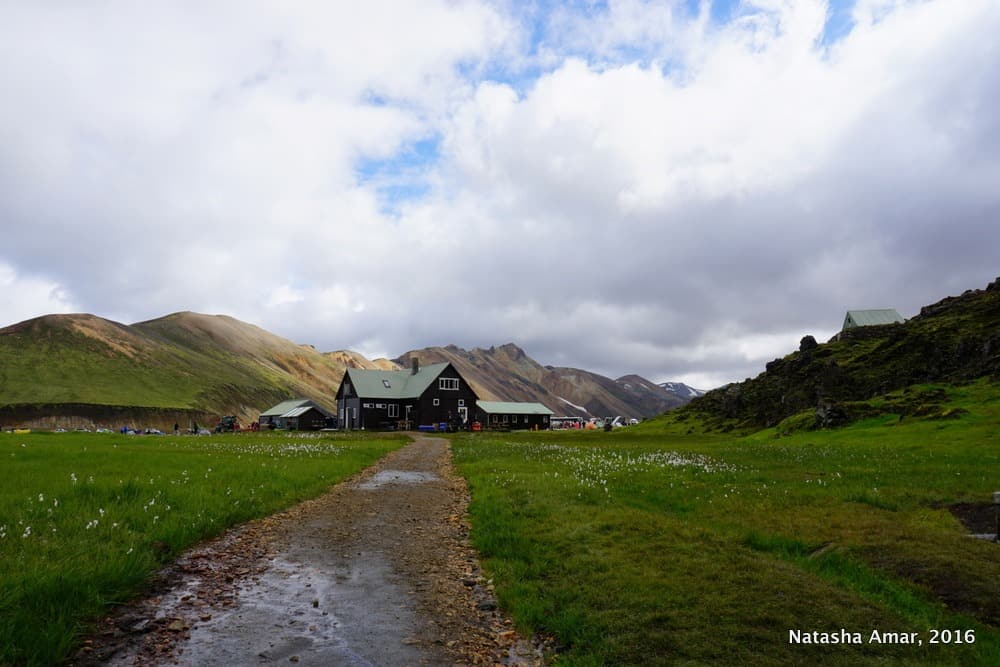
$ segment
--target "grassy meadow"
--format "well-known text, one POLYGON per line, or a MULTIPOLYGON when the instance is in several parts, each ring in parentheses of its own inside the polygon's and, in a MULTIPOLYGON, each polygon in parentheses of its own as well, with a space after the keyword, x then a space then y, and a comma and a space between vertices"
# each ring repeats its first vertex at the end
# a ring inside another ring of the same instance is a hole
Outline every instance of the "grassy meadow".
POLYGON ((0 593, 0 665, 57 664, 69 654, 89 620, 95 619, 110 605, 133 597, 157 568, 186 547, 244 521, 270 514, 318 494, 334 483, 367 466, 407 440, 338 434, 250 433, 204 437, 134 436, 88 433, 20 433, 0 432, 0 593))
POLYGON ((945 507, 953 503, 989 503, 1000 484, 1000 395, 996 384, 980 383, 947 390, 946 408, 922 419, 885 414, 834 431, 768 430, 744 437, 700 433, 692 424, 666 418, 610 433, 469 434, 454 439, 455 464, 471 483, 473 538, 496 585, 498 597, 522 630, 553 635, 561 650, 558 664, 597 665, 725 662, 729 664, 867 663, 1000 664, 1000 545, 967 537, 968 531, 945 507), (861 644, 811 645, 790 643, 790 631, 840 633, 841 629, 861 635, 861 644), (923 645, 871 641, 873 631, 905 633, 923 645))

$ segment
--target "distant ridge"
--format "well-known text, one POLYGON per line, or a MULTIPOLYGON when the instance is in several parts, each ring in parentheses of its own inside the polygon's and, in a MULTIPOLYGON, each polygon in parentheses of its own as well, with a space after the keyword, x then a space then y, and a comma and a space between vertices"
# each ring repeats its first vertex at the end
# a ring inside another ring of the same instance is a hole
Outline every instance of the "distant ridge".
MULTIPOLYGON (((295 343, 254 325, 223 315, 208 315, 184 311, 129 325, 86 314, 46 315, 0 329, 0 426, 116 426, 121 423, 143 423, 160 427, 193 422, 214 424, 220 414, 236 414, 244 424, 256 419, 260 411, 288 398, 306 397, 335 413, 334 395, 347 367, 392 370, 403 367, 401 360, 369 359, 353 351, 318 352, 313 346, 295 343)), ((410 357, 416 353, 424 364, 439 360, 454 361, 485 399, 538 401, 560 414, 651 416, 685 401, 636 375, 614 380, 581 370, 542 367, 514 344, 497 347, 469 352, 453 346, 408 353, 399 358, 408 366, 410 357)))
POLYGON ((706 391, 693 388, 681 382, 663 382, 658 385, 667 391, 683 398, 692 399, 704 395, 706 391))
POLYGON ((631 375, 614 380, 582 369, 543 366, 526 354, 524 350, 511 342, 500 346, 467 350, 453 345, 412 350, 394 360, 398 364, 407 366, 414 355, 423 363, 451 362, 484 400, 509 400, 541 403, 559 415, 590 417, 620 416, 631 418, 650 417, 685 403, 689 399, 674 394, 639 376, 631 375))

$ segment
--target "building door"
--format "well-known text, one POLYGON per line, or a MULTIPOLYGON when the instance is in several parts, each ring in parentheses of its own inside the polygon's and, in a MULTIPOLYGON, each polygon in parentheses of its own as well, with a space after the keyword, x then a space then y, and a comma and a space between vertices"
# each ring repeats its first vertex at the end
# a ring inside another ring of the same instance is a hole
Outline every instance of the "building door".
POLYGON ((458 407, 458 411, 460 423, 464 426, 468 424, 468 408, 464 406, 458 407))

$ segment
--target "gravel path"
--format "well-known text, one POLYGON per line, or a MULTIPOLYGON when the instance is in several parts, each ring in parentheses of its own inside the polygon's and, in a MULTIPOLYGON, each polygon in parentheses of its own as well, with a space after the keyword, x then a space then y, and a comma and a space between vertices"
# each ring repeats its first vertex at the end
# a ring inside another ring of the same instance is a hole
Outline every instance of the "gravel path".
POLYGON ((411 443, 323 496, 266 519, 241 526, 183 555, 161 575, 151 596, 126 607, 104 621, 96 636, 88 640, 72 664, 153 665, 380 665, 541 664, 540 652, 516 635, 509 621, 498 613, 490 584, 481 577, 476 556, 469 544, 466 515, 468 492, 464 480, 453 473, 447 440, 419 436, 411 443))

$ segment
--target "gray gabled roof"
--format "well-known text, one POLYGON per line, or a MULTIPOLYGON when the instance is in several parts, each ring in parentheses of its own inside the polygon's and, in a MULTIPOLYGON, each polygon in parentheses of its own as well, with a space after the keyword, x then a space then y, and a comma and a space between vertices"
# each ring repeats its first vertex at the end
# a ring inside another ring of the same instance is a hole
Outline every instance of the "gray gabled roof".
POLYGON ((401 399, 418 398, 448 366, 448 361, 422 367, 414 374, 410 369, 397 371, 348 368, 345 374, 345 379, 353 383, 357 395, 362 398, 383 399, 401 399))
POLYGON ((260 413, 260 417, 278 417, 283 416, 289 411, 301 407, 314 407, 315 405, 310 399, 292 399, 281 402, 264 412, 260 413))
POLYGON ((306 405, 295 408, 281 415, 282 418, 289 418, 301 416, 310 410, 315 409, 313 406, 306 405))
POLYGON ((873 310, 851 310, 847 311, 844 321, 843 329, 859 326, 865 326, 880 325, 905 322, 905 319, 894 309, 875 309, 873 310))
POLYGON ((477 400, 476 403, 478 407, 488 414, 511 414, 534 415, 554 415, 553 411, 541 404, 536 402, 501 402, 477 400))

